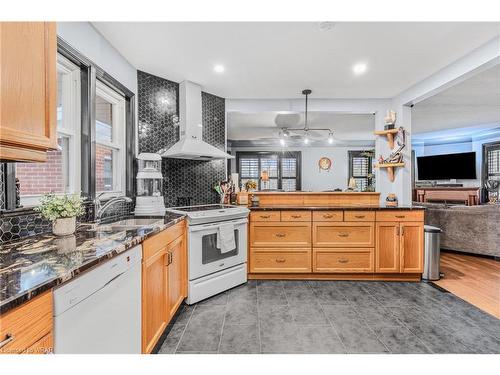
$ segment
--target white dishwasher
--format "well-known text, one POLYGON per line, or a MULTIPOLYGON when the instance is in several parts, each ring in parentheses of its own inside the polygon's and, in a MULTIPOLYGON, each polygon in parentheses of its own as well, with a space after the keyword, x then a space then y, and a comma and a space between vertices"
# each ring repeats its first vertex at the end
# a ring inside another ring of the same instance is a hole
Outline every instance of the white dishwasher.
POLYGON ((111 259, 54 290, 54 350, 56 354, 62 353, 71 354, 141 353, 141 265, 142 251, 141 246, 137 246, 111 259))

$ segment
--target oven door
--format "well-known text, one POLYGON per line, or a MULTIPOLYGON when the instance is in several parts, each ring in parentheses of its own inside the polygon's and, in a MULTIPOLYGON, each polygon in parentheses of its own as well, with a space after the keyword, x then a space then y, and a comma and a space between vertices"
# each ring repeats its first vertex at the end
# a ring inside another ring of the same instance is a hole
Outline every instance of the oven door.
POLYGON ((223 253, 216 246, 219 233, 219 227, 222 223, 214 223, 190 226, 189 231, 188 243, 189 247, 188 255, 189 259, 189 279, 191 280, 243 263, 247 262, 247 219, 238 219, 240 220, 224 221, 223 224, 232 223, 234 226, 236 248, 231 251, 223 253))

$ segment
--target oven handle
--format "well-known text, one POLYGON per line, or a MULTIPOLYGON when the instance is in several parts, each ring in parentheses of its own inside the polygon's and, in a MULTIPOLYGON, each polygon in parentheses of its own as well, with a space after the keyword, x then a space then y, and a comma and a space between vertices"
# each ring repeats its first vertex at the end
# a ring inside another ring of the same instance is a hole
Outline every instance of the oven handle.
POLYGON ((245 219, 240 219, 242 220, 233 220, 207 224, 199 225, 189 226, 189 232, 196 232, 214 228, 218 227, 222 224, 228 224, 230 223, 236 226, 238 225, 247 224, 249 220, 245 219))

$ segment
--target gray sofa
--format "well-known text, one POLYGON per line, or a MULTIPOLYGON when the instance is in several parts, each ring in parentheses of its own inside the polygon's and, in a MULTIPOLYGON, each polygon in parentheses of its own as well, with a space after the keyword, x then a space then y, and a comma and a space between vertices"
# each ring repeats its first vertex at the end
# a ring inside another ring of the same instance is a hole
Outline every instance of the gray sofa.
POLYGON ((446 249, 471 253, 500 257, 500 205, 460 206, 453 206, 441 204, 424 203, 426 204, 418 204, 426 206, 425 217, 425 224, 432 225, 440 228, 444 231, 441 236, 441 248, 446 249))

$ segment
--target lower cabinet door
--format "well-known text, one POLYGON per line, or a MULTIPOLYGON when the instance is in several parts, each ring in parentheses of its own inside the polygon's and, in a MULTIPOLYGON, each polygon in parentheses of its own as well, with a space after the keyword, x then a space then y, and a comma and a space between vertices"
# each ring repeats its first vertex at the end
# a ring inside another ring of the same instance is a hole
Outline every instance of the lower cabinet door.
POLYGON ((175 314, 177 310, 186 296, 186 268, 185 245, 184 236, 181 236, 167 246, 167 257, 170 257, 168 269, 168 320, 170 320, 175 314))
POLYGON ((308 248, 305 249, 293 249, 293 251, 280 250, 278 251, 271 249, 251 249, 250 256, 250 273, 311 273, 311 250, 308 248))
POLYGON ((400 268, 402 273, 422 273, 423 271, 424 236, 424 226, 422 222, 402 222, 400 228, 401 239, 400 246, 400 268))
POLYGON ((168 320, 167 300, 168 296, 167 284, 168 276, 168 258, 166 248, 164 248, 143 262, 142 277, 142 349, 143 353, 150 353, 166 327, 168 320))
POLYGON ((313 248, 313 272, 318 273, 370 273, 374 272, 374 248, 339 248, 335 249, 321 248, 313 248))
POLYGON ((375 271, 379 273, 400 273, 400 222, 378 222, 376 225, 376 235, 375 258, 375 271))

